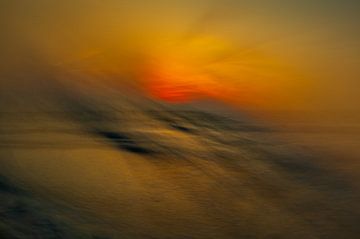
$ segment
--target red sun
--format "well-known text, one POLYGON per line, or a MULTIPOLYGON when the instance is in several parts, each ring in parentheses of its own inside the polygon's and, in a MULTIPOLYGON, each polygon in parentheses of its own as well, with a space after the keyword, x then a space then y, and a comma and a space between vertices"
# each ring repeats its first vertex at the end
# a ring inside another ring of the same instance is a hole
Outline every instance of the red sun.
POLYGON ((148 90, 151 96, 158 99, 166 101, 175 103, 177 102, 181 103, 182 102, 186 102, 192 100, 195 96, 196 95, 194 91, 191 86, 183 85, 179 85, 167 83, 153 82, 148 86, 148 90))
POLYGON ((195 80, 192 80, 190 76, 181 72, 165 70, 155 69, 146 72, 144 76, 145 91, 153 98, 173 103, 181 103, 190 101, 198 97, 200 93, 195 80))

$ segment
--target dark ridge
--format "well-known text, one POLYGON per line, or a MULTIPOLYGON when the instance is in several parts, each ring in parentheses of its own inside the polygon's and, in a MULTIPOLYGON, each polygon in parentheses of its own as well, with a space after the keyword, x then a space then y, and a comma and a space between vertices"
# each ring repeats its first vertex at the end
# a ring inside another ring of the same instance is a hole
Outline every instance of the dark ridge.
POLYGON ((184 132, 191 133, 193 130, 187 127, 177 124, 174 123, 169 125, 174 129, 184 132))
POLYGON ((20 201, 19 201, 12 205, 8 206, 8 207, 4 213, 5 216, 9 218, 12 218, 17 219, 20 217, 24 217, 29 214, 31 214, 31 211, 28 206, 24 203, 20 201))
POLYGON ((159 111, 151 110, 147 111, 150 116, 167 124, 171 127, 178 130, 191 133, 192 129, 182 125, 191 125, 197 128, 203 128, 221 130, 230 131, 253 132, 271 132, 275 130, 271 129, 257 125, 254 125, 249 122, 235 119, 225 116, 199 111, 179 111, 163 110, 159 111))
MULTIPOLYGON (((26 197, 19 198, 14 198, 9 204, 4 211, 0 214, 0 218, 7 226, 2 233, 8 236, 4 238, 55 238, 53 239, 71 238, 70 236, 66 236, 65 228, 62 228, 61 223, 56 221, 51 218, 51 216, 45 213, 44 208, 38 208, 38 202, 34 201, 30 198, 26 197), (34 237, 29 237, 30 234, 34 237), (10 232, 16 232, 14 234, 10 232)), ((1 231, 0 236, 2 236, 1 231)))
POLYGON ((100 130, 95 130, 94 133, 112 142, 117 147, 123 150, 125 150, 129 152, 140 154, 151 154, 155 152, 151 150, 146 148, 139 145, 133 140, 129 137, 119 132, 108 131, 100 130))
POLYGON ((85 131, 95 135, 100 136, 115 145, 119 149, 138 154, 151 154, 155 152, 140 145, 136 142, 126 135, 122 133, 113 131, 105 130, 102 128, 107 128, 107 125, 112 123, 113 121, 117 120, 112 111, 106 110, 98 110, 97 105, 93 102, 88 102, 83 98, 79 99, 75 99, 71 94, 64 94, 63 100, 65 108, 70 109, 72 113, 68 116, 73 120, 78 121, 84 128, 85 126, 85 131))
POLYGON ((118 132, 106 130, 103 129, 115 119, 114 115, 109 111, 102 111, 96 110, 96 106, 86 104, 83 102, 77 102, 70 106, 68 106, 76 111, 71 115, 71 118, 79 122, 84 126, 86 131, 106 139, 114 144, 118 148, 132 153, 143 154, 152 154, 153 151, 139 145, 133 140, 125 134, 118 132))
POLYGON ((134 143, 130 138, 123 134, 116 132, 108 131, 96 130, 98 131, 93 131, 97 134, 103 137, 112 141, 112 142, 121 143, 128 143, 132 144, 134 143))
POLYGON ((51 220, 47 218, 43 218, 37 221, 38 222, 33 223, 34 228, 42 232, 40 233, 49 238, 60 239, 64 238, 65 236, 65 234, 61 228, 51 220))
POLYGON ((4 177, 0 175, 0 239, 12 239, 21 238, 28 239, 33 238, 56 239, 93 238, 89 231, 89 233, 81 231, 80 228, 74 228, 67 222, 55 217, 57 208, 52 205, 32 196, 32 194, 24 189, 20 189, 14 186, 4 177))
POLYGON ((1 193, 18 194, 24 193, 23 191, 12 185, 11 184, 7 179, 1 176, 0 177, 0 191, 1 193))

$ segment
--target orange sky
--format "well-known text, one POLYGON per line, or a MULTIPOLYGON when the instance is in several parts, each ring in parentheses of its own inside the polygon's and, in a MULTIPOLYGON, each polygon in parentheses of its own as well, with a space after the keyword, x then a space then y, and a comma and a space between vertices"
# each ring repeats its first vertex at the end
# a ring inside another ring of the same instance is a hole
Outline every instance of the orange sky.
POLYGON ((360 81, 359 59, 360 49, 359 44, 360 36, 358 28, 359 18, 357 11, 359 4, 355 1, 332 1, 325 4, 321 1, 304 1, 296 3, 281 3, 277 1, 170 1, 160 0, 149 3, 142 1, 89 0, 69 1, 14 1, 1 2, 1 21, 6 23, 3 29, 6 37, 1 39, 2 58, 0 60, 4 70, 32 68, 26 64, 38 64, 48 71, 56 70, 74 74, 74 79, 79 76, 97 78, 99 82, 109 84, 115 88, 130 84, 138 88, 145 94, 155 98, 173 102, 180 102, 207 97, 213 97, 240 107, 263 109, 358 109, 360 81))

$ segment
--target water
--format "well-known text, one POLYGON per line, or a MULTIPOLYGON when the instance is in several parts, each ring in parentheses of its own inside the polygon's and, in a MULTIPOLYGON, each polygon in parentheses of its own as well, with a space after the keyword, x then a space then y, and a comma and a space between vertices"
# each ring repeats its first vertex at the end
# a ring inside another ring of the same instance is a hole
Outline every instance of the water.
MULTIPOLYGON (((36 93, 23 89, 22 99, 3 97, 2 104, 0 144, 0 234, 2 238, 355 238, 359 231, 359 186, 352 180, 357 173, 339 169, 334 152, 318 150, 329 140, 315 140, 316 136, 339 138, 338 134, 320 132, 310 133, 275 129, 247 118, 231 118, 199 110, 175 110, 170 106, 144 100, 136 101, 120 95, 95 96, 91 94, 74 94, 63 89, 58 94, 36 93)), ((355 134, 349 140, 356 145, 358 139, 355 134)), ((354 165, 354 161, 348 161, 345 165, 354 165)))

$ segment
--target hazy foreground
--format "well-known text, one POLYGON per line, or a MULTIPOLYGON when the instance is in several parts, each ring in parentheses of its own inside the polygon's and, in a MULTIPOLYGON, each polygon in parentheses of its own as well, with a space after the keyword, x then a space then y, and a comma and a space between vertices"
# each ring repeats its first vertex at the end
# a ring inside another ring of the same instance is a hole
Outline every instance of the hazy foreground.
MULTIPOLYGON (((105 92, 101 94, 77 92, 61 87, 47 87, 33 91, 26 87, 12 87, 10 82, 5 92, 1 92, 0 191, 0 238, 327 238, 356 238, 360 232, 359 185, 356 181, 359 167, 356 160, 344 156, 346 147, 356 148, 359 142, 359 135, 354 127, 347 131, 342 128, 339 133, 331 127, 308 131, 301 129, 283 132, 280 128, 265 126, 239 114, 231 118, 206 109, 165 105, 112 92, 105 92), (336 154, 334 145, 340 146, 339 139, 345 146, 336 154)), ((355 150, 348 154, 356 157, 355 150)))

